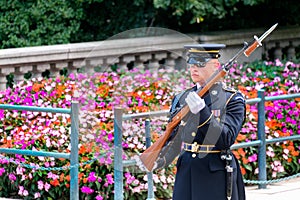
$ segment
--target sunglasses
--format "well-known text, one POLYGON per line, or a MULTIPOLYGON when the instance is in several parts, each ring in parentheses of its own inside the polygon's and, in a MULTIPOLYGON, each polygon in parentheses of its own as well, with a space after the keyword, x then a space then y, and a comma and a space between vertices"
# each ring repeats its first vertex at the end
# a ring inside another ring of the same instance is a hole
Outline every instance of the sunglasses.
POLYGON ((197 64, 187 64, 187 68, 189 69, 192 68, 196 68, 194 67, 198 68, 202 68, 205 67, 206 63, 200 63, 202 64, 199 63, 197 64))
POLYGON ((199 68, 205 67, 206 63, 210 61, 212 59, 210 58, 202 58, 201 60, 196 58, 190 57, 187 62, 187 67, 190 68, 195 66, 199 68))

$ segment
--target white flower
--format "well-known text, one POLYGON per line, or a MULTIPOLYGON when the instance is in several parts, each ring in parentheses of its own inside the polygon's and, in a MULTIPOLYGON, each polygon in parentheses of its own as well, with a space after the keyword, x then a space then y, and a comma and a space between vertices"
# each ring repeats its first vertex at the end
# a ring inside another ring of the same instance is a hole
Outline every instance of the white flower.
POLYGON ((69 94, 65 95, 66 102, 67 101, 71 101, 72 99, 71 95, 67 95, 69 94))
POLYGON ((160 178, 161 182, 166 183, 166 179, 165 175, 162 175, 160 178))
POLYGON ((45 87, 46 91, 50 91, 53 87, 49 86, 47 86, 45 87))
POLYGON ((51 145, 50 139, 47 139, 46 142, 46 146, 49 148, 51 145))

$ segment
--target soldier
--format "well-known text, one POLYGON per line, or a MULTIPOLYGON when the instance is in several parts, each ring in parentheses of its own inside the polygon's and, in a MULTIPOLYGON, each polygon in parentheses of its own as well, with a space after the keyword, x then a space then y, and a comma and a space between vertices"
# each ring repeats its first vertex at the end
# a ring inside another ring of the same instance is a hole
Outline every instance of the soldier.
POLYGON ((243 124, 245 116, 245 100, 243 96, 240 92, 229 88, 222 82, 215 83, 205 95, 201 98, 197 93, 206 82, 209 77, 220 67, 219 56, 220 49, 226 48, 224 44, 197 44, 184 46, 188 51, 187 65, 190 72, 191 78, 195 84, 195 86, 186 90, 175 96, 172 102, 171 113, 171 117, 186 104, 189 106, 190 112, 182 119, 180 124, 174 129, 170 137, 161 152, 155 164, 155 169, 166 167, 179 155, 176 166, 177 170, 173 193, 173 200, 223 200, 227 199, 236 200, 245 200, 244 184, 238 162, 230 150, 243 124))

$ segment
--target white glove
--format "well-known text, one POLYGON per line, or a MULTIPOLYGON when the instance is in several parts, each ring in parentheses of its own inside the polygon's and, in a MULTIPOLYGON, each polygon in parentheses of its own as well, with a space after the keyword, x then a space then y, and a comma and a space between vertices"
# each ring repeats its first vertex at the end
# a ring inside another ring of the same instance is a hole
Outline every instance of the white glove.
POLYGON ((189 107, 191 112, 194 114, 198 113, 200 111, 205 107, 205 103, 204 99, 201 98, 196 92, 192 91, 193 92, 190 92, 187 96, 185 100, 189 107))
POLYGON ((151 171, 150 171, 145 167, 143 163, 140 159, 139 156, 134 156, 132 159, 136 161, 136 165, 140 168, 139 169, 145 172, 151 172, 155 169, 157 168, 157 162, 155 162, 153 167, 151 171))

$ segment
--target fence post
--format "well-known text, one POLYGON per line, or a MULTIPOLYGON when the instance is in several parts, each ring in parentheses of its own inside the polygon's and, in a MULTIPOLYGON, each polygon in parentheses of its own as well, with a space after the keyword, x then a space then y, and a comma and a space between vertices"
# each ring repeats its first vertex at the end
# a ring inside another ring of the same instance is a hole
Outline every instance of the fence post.
MULTIPOLYGON (((155 200, 154 196, 154 192, 153 187, 154 187, 153 182, 153 174, 152 172, 148 172, 147 174, 148 182, 148 193, 147 200, 155 200)), ((150 120, 148 119, 146 119, 145 124, 146 143, 146 148, 150 147, 151 145, 151 139, 150 124, 150 120)))
POLYGON ((78 139, 79 119, 79 105, 77 101, 72 101, 71 108, 71 145, 70 162, 71 166, 70 171, 70 199, 74 200, 78 200, 79 198, 79 193, 78 174, 78 167, 79 162, 78 155, 79 150, 78 149, 78 139))
POLYGON ((114 108, 114 200, 123 200, 123 171, 122 152, 122 120, 123 112, 122 108, 116 107, 118 108, 114 108))
MULTIPOLYGON (((260 98, 260 102, 258 104, 258 138, 261 142, 261 144, 258 148, 258 162, 259 174, 259 178, 258 176, 259 181, 265 181, 267 180, 266 169, 266 145, 265 126, 265 97, 264 90, 260 89, 259 91, 258 89, 258 97, 260 98)), ((259 189, 265 189, 266 187, 266 183, 260 183, 258 186, 259 189)))

